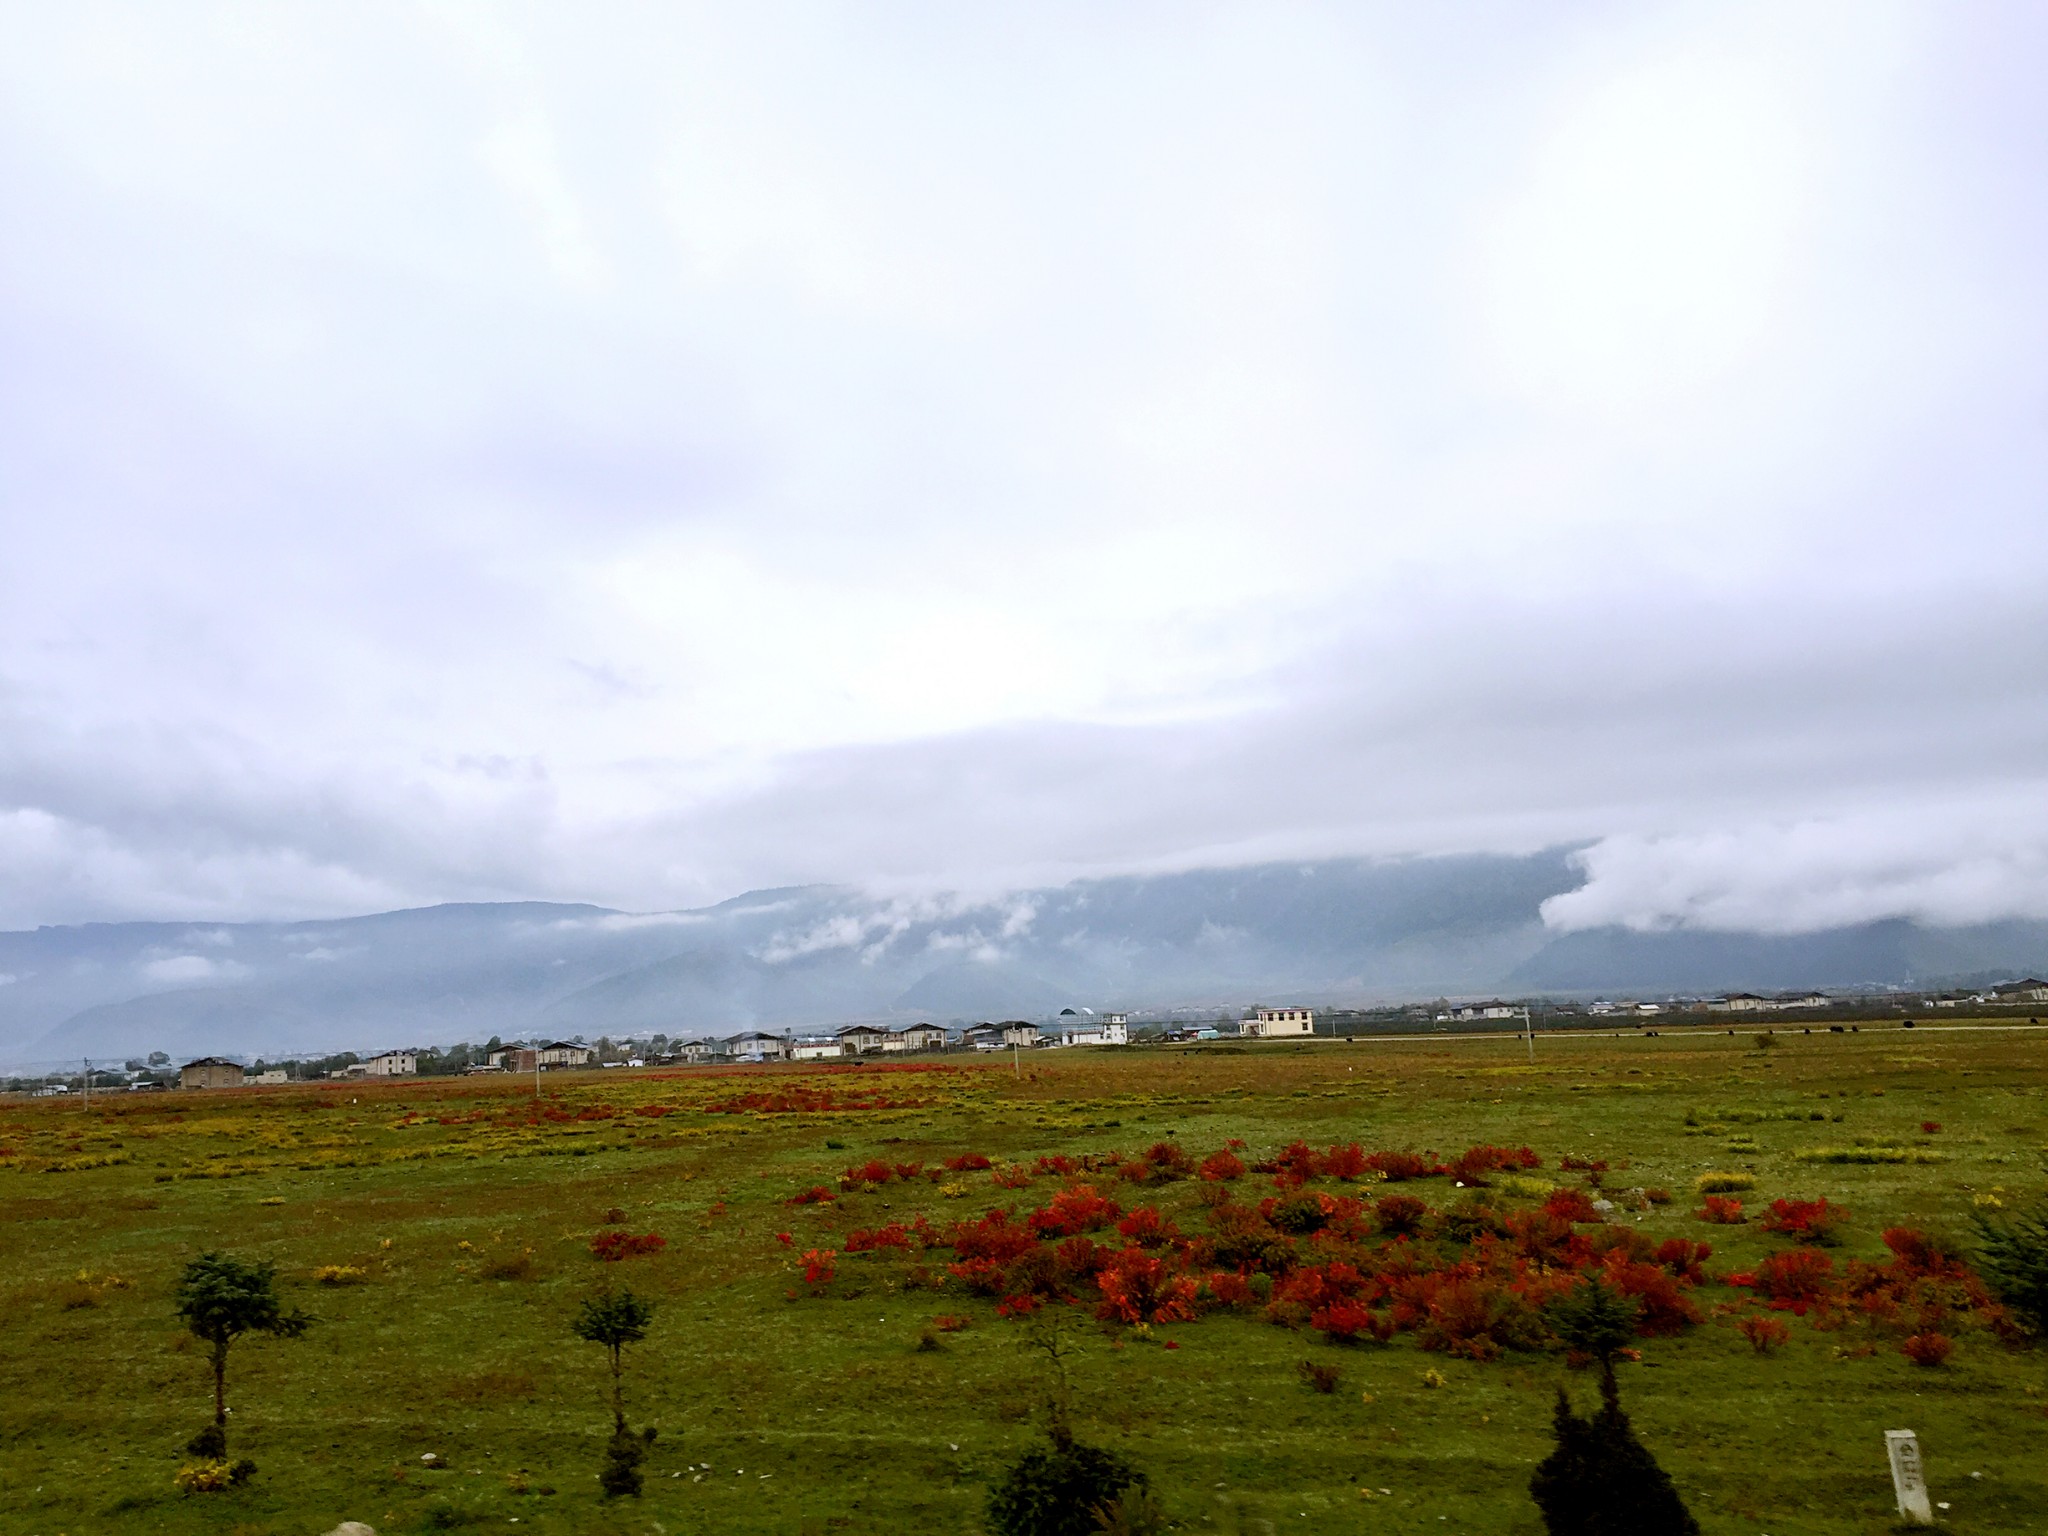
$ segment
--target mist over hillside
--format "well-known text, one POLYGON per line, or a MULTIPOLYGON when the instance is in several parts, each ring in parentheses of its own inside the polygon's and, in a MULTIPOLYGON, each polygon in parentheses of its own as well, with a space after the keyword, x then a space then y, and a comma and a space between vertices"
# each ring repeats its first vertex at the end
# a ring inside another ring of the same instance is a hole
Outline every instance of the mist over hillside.
POLYGON ((1540 903, 1580 883, 1564 849, 1522 857, 1479 856, 1391 861, 1343 860, 1092 880, 989 899, 943 896, 883 898, 836 886, 757 891, 702 910, 634 915, 594 906, 527 903, 449 905, 327 921, 217 924, 99 923, 0 935, 0 1052, 13 1062, 125 1056, 160 1048, 176 1055, 368 1049, 532 1034, 726 1033, 750 1027, 801 1028, 863 1018, 1043 1017, 1068 1004, 1131 1009, 1270 1001, 1349 1003, 1497 991, 1565 993, 1906 984, 1957 974, 2040 969, 2048 964, 2048 924, 2018 922, 1948 930, 1890 921, 1796 937, 1606 929, 1559 935, 1541 923, 1540 903))

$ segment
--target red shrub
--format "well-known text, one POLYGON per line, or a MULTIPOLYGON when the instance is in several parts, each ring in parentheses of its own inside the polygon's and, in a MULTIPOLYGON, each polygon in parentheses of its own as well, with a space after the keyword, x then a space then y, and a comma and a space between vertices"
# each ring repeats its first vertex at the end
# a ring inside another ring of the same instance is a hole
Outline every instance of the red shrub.
POLYGON ((1205 1283, 1210 1294, 1218 1304, 1235 1308, 1249 1307, 1255 1303, 1257 1294, 1250 1280, 1244 1276, 1228 1272, 1217 1272, 1209 1275, 1205 1283))
POLYGON ((1918 1229, 1892 1226, 1882 1232, 1881 1239, 1894 1256, 1892 1267, 1906 1277, 1959 1280, 1971 1278, 1971 1272, 1966 1264, 1939 1240, 1918 1229))
POLYGON ((1516 1169, 1531 1169, 1542 1166, 1540 1158, 1529 1147, 1509 1148, 1480 1144, 1467 1149, 1449 1167, 1449 1173, 1466 1184, 1485 1184, 1489 1172, 1516 1169))
POLYGON ((835 1272, 834 1264, 837 1254, 835 1250, 813 1250, 806 1251, 803 1257, 805 1282, 813 1286, 819 1286, 829 1283, 834 1278, 835 1272))
POLYGON ((1939 1332, 1925 1331, 1908 1337, 1901 1346, 1901 1352, 1917 1366, 1936 1367, 1946 1363, 1955 1348, 1951 1339, 1939 1332))
POLYGON ((969 1291, 979 1295, 990 1296, 1001 1296, 1009 1282, 1009 1269, 1005 1263, 989 1257, 975 1257, 955 1262, 947 1266, 949 1274, 962 1281, 969 1291))
POLYGON ((1180 1234, 1173 1224, 1164 1220, 1156 1209, 1149 1205, 1133 1209, 1118 1225, 1116 1230, 1127 1239, 1144 1247, 1156 1247, 1178 1238, 1180 1234))
POLYGON ((1932 1135, 1940 1133, 1943 1125, 1938 1121, 1922 1121, 1919 1128, 1923 1134, 1932 1135))
POLYGON ((1314 1311, 1310 1318, 1310 1326, 1323 1334, 1333 1342, 1355 1342, 1361 1334, 1385 1343, 1395 1332, 1392 1321, 1375 1313, 1359 1302, 1338 1301, 1314 1311))
POLYGON ((851 1253, 893 1248, 908 1250, 910 1246, 909 1236, 903 1224, 898 1221, 876 1229, 856 1229, 847 1234, 844 1244, 844 1251, 851 1253))
POLYGON ((1688 1285, 1698 1285, 1704 1278, 1703 1267, 1712 1254, 1712 1248, 1708 1244, 1681 1238, 1673 1238, 1661 1243, 1656 1250, 1655 1262, 1671 1272, 1675 1278, 1688 1285))
POLYGON ((801 1194, 789 1198, 785 1203, 792 1206, 800 1205, 830 1203, 836 1201, 837 1195, 826 1186, 818 1185, 801 1194))
POLYGON ((1605 1160, 1591 1159, 1584 1159, 1567 1154, 1560 1162, 1559 1168, 1566 1171, 1582 1171, 1594 1173, 1606 1173, 1609 1165, 1605 1160))
POLYGON ((1775 1307, 1788 1308, 1802 1315, 1812 1305, 1825 1302, 1831 1297, 1836 1279, 1833 1259, 1808 1249, 1771 1254, 1752 1274, 1729 1275, 1729 1284, 1752 1286, 1775 1307))
POLYGON ((1575 1188, 1566 1188, 1555 1191, 1545 1200, 1542 1210, 1546 1214, 1571 1223, 1598 1222, 1601 1215, 1595 1210, 1590 1197, 1582 1190, 1575 1188))
POLYGON ((1443 1351, 1477 1360, 1495 1359, 1503 1349, 1529 1349, 1539 1347, 1547 1334, 1530 1304, 1498 1280, 1443 1271, 1405 1283, 1410 1313, 1419 1308, 1421 1314, 1416 1326, 1417 1341, 1426 1349, 1443 1351))
POLYGON ((1242 1177, 1246 1171, 1245 1164, 1230 1151, 1224 1150, 1213 1154, 1201 1163, 1199 1172, 1202 1179, 1212 1181, 1234 1181, 1242 1177))
POLYGON ((1836 1229, 1847 1217, 1847 1211, 1823 1198, 1811 1201, 1796 1201, 1781 1198, 1773 1201, 1769 1212, 1759 1224, 1762 1230, 1790 1236, 1801 1242, 1826 1244, 1832 1241, 1836 1229))
POLYGON ((1006 1267, 1023 1253, 1037 1245, 1033 1231, 1026 1226, 1012 1223, 1008 1209, 994 1209, 975 1222, 956 1222, 944 1239, 960 1259, 989 1261, 1000 1267, 1006 1267))
POLYGON ((1115 1202, 1098 1194, 1091 1184, 1078 1184, 1060 1192, 1047 1206, 1031 1213, 1027 1220, 1032 1231, 1047 1236, 1070 1236, 1107 1226, 1117 1220, 1121 1210, 1115 1202))
POLYGON ((1699 1321, 1698 1311, 1690 1299, 1679 1289, 1679 1283, 1669 1272, 1655 1264, 1623 1259, 1617 1251, 1602 1265, 1602 1272, 1608 1283, 1623 1295, 1636 1299, 1640 1308, 1635 1331, 1643 1337, 1660 1337, 1678 1334, 1699 1321))
POLYGON ((1412 1236, 1418 1233, 1428 1212, 1427 1204, 1417 1197, 1406 1195, 1391 1195, 1379 1199, 1374 1206, 1375 1221, 1380 1231, 1389 1236, 1412 1236))
POLYGON ((1133 1246, 1114 1256, 1095 1278, 1103 1298, 1097 1316, 1130 1324, 1186 1322, 1195 1318, 1195 1281, 1170 1275, 1164 1262, 1133 1246))
POLYGON ((1037 1159, 1035 1170, 1038 1174, 1068 1177, 1075 1175, 1082 1171, 1081 1165, 1071 1158, 1063 1155, 1042 1156, 1037 1159))
POLYGON ((1367 1159, 1369 1165, 1389 1182, 1398 1182, 1431 1176, 1443 1171, 1430 1160, 1413 1151, 1377 1151, 1367 1159))
POLYGON ((921 1176, 924 1171, 922 1162, 907 1162, 893 1164, 893 1171, 898 1180, 909 1181, 921 1176))
POLYGON ((840 1179, 842 1189, 850 1191, 864 1187, 877 1187, 888 1182, 894 1172, 886 1161, 872 1160, 863 1165, 846 1169, 840 1179))
POLYGON ((991 1165, 990 1159, 980 1154, 968 1153, 945 1159, 945 1166, 948 1171, 958 1172, 987 1170, 991 1165))
POLYGON ((1570 1220, 1540 1210, 1511 1212, 1505 1219, 1509 1241, 1516 1255, 1529 1262, 1576 1269, 1591 1261, 1592 1248, 1585 1237, 1575 1233, 1570 1220))
POLYGON ((1092 1279, 1113 1257, 1114 1250, 1094 1242, 1087 1237, 1075 1236, 1063 1240, 1054 1251, 1058 1271, 1063 1278, 1077 1284, 1092 1279))
POLYGON ((1316 1164, 1317 1171, 1324 1176, 1348 1182, 1368 1172, 1365 1152, 1357 1143, 1332 1145, 1316 1164))
POLYGON ((1306 1142, 1297 1139, 1289 1144, 1272 1160, 1258 1165, 1259 1171, 1273 1173, 1275 1186, 1283 1188, 1298 1187, 1307 1182, 1316 1172, 1316 1155, 1306 1142))
POLYGON ((969 1319, 955 1314, 940 1314, 933 1319, 932 1327, 940 1333, 951 1333, 960 1331, 969 1326, 969 1319))
POLYGON ((1027 1187, 1031 1183, 1032 1177, 1031 1171, 1020 1164, 994 1171, 992 1181, 996 1187, 1014 1189, 1027 1187))
POLYGON ((1788 1342, 1791 1328, 1781 1320, 1760 1314, 1744 1317, 1737 1325, 1737 1329, 1757 1354, 1766 1354, 1788 1342))
MULTIPOLYGON (((1197 1170, 1196 1159, 1175 1141, 1160 1141, 1148 1148, 1137 1161, 1141 1171, 1140 1178, 1152 1182, 1167 1182, 1194 1176, 1197 1170)), ((1132 1165, 1126 1163, 1126 1171, 1132 1165)))
POLYGON ((1711 1195, 1704 1197, 1703 1208, 1695 1212, 1696 1219, 1713 1224, 1743 1224, 1747 1219, 1743 1213, 1743 1201, 1737 1197, 1711 1195))
POLYGON ((667 1245, 665 1238, 653 1233, 637 1236, 625 1231, 608 1231, 597 1234, 590 1239, 590 1249, 594 1256, 605 1262, 618 1262, 629 1257, 661 1252, 667 1245))

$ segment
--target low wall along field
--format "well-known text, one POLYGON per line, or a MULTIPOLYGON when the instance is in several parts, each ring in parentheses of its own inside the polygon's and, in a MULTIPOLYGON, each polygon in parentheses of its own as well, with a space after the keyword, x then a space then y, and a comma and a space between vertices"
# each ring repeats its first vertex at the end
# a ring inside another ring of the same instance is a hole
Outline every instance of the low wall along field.
POLYGON ((1180 1530, 1537 1533, 1528 1479, 1549 1445, 1555 1386, 1596 1398, 1545 1320, 1556 1297, 1596 1273, 1640 1306, 1623 1403, 1707 1532, 1877 1533, 1894 1518, 1883 1431, 1917 1431, 1932 1495, 1959 1532, 2048 1529, 2048 1348, 2027 1345, 1972 1271, 1973 1212, 2021 1209, 2044 1191, 2048 1076, 2038 1032, 1926 1028, 1806 1034, 1539 1039, 1421 1039, 1059 1053, 886 1065, 552 1074, 542 1082, 435 1079, 0 1104, 7 1327, 0 1331, 0 1526, 10 1531, 321 1532, 348 1518, 396 1531, 980 1532, 990 1483, 1042 1434, 1049 1333, 1064 1341, 1075 1433, 1142 1467, 1180 1530), (275 1263, 283 1300, 316 1319, 301 1339, 248 1335, 232 1352, 230 1440, 260 1471, 224 1492, 185 1492, 172 1481, 213 1410, 208 1359, 174 1313, 179 1272, 204 1250, 275 1263), (570 1330, 584 1300, 621 1285, 658 1304, 648 1336, 623 1356, 627 1416, 658 1428, 641 1499, 603 1500, 596 1477, 612 1427, 608 1358, 570 1330))

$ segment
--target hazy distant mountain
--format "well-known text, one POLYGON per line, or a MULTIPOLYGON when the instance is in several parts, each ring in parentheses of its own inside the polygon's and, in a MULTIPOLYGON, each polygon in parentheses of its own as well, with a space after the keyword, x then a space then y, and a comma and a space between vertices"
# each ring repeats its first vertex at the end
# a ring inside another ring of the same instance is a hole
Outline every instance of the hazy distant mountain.
POLYGON ((2010 923, 1951 931, 1891 922, 1796 938, 1609 930, 1557 937, 1540 924, 1539 903, 1577 883, 1564 852, 1528 856, 1327 862, 1096 880, 978 902, 954 897, 885 899, 831 886, 757 892, 700 911, 629 915, 591 906, 530 903, 455 905, 320 922, 90 925, 1 934, 0 1055, 16 1061, 141 1054, 359 1049, 544 1033, 727 1033, 748 1027, 799 1028, 861 1018, 1045 1017, 1065 1005, 1125 1008, 1299 1000, 1327 1003, 1496 991, 1672 991, 1904 982, 1931 976, 2048 969, 2048 924, 2010 923))

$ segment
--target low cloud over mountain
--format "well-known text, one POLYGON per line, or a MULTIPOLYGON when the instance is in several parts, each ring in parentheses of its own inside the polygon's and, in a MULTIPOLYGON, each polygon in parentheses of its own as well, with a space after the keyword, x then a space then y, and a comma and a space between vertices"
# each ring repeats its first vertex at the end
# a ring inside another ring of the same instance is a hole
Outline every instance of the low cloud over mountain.
POLYGON ((1128 1009, 1286 999, 1333 1003, 1504 990, 1565 992, 1901 983, 1931 976, 2048 966, 2048 923, 2020 921, 1946 929, 1895 920, 1788 935, 1643 930, 1615 924, 1565 933, 1543 921, 1545 907, 1585 887, 1577 856, 1558 849, 1535 855, 1287 864, 1086 881, 997 897, 877 896, 832 886, 757 892, 699 911, 633 915, 593 906, 528 903, 450 905, 330 921, 230 924, 96 924, 0 935, 0 1050, 17 1061, 138 1054, 357 1049, 528 1034, 727 1033, 748 1027, 803 1028, 863 1017, 969 1018, 1048 1015, 1067 1003, 1128 1009))

